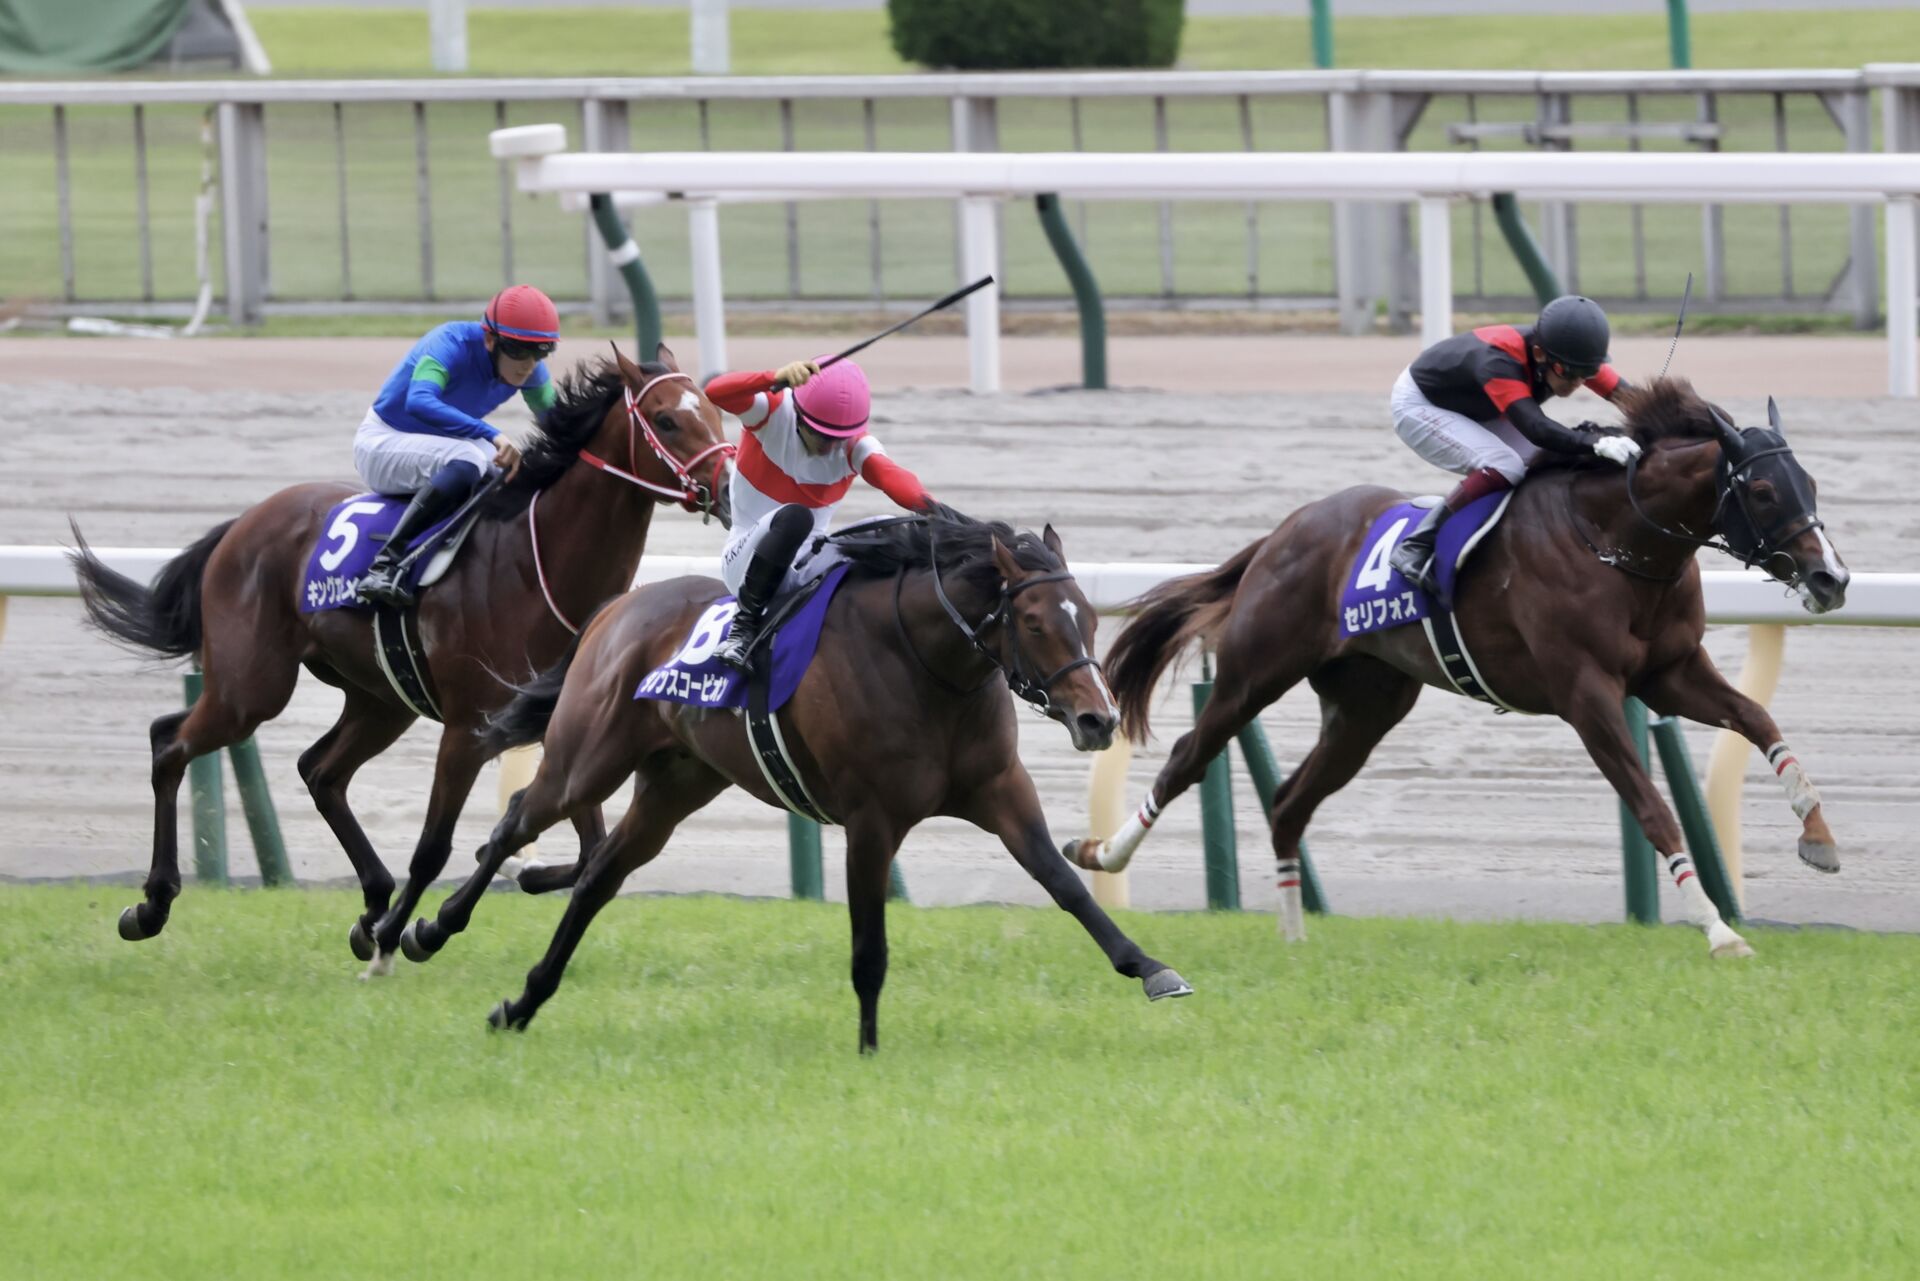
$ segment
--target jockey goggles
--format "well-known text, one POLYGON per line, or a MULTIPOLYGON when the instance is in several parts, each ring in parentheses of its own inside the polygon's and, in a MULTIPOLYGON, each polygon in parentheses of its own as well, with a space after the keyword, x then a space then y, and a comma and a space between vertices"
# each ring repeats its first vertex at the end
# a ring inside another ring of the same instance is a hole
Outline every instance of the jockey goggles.
POLYGON ((500 355, 512 360, 544 359, 552 354, 557 344, 551 341, 541 342, 528 342, 494 331, 496 348, 500 355))

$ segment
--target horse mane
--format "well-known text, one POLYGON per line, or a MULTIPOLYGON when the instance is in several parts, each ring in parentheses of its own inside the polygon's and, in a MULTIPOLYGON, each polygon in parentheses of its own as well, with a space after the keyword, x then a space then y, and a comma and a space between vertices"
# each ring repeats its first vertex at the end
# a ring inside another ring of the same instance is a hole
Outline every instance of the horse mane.
MULTIPOLYGON (((1702 398, 1687 379, 1677 377, 1659 377, 1642 384, 1624 385, 1611 402, 1622 412, 1625 432, 1647 451, 1662 442, 1714 439, 1720 433, 1712 415, 1717 412, 1725 417, 1725 411, 1702 398)), ((1533 473, 1611 468, 1616 466, 1591 454, 1544 453, 1530 469, 1533 473)))
POLYGON ((864 578, 888 578, 904 570, 919 570, 935 566, 948 583, 960 581, 985 594, 997 593, 1002 578, 990 550, 995 540, 1008 549, 1022 568, 1044 573, 1066 568, 1038 536, 1029 531, 1017 531, 1007 522, 976 520, 938 502, 921 518, 851 526, 832 537, 852 567, 850 572, 864 578))
MULTIPOLYGON (((487 501, 485 515, 507 519, 526 509, 534 494, 557 482, 593 438, 615 400, 623 394, 625 383, 618 364, 605 356, 589 364, 583 364, 555 380, 556 403, 539 419, 537 431, 523 450, 520 469, 514 480, 496 490, 487 501)), ((664 364, 643 361, 638 367, 645 375, 654 376, 670 372, 664 364)))

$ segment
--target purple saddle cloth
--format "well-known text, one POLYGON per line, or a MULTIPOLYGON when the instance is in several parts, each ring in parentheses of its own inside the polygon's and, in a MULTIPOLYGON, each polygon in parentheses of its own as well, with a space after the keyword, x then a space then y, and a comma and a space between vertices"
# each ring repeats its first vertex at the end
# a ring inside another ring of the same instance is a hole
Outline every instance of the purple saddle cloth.
MULTIPOLYGON (((1392 567, 1388 560, 1396 544, 1424 518, 1427 509, 1406 502, 1389 508, 1372 522, 1346 581, 1340 603, 1341 636, 1350 637, 1421 621, 1431 615, 1436 604, 1392 567)), ((1442 526, 1436 546, 1438 608, 1451 611, 1461 565, 1486 532, 1498 521, 1513 493, 1509 491, 1481 497, 1454 515, 1442 526)))
MULTIPOLYGON (((308 558, 302 585, 301 612, 310 613, 343 608, 370 608, 356 599, 357 585, 408 504, 408 499, 369 493, 357 495, 336 505, 328 513, 321 534, 308 558)), ((438 540, 455 519, 451 516, 423 532, 409 547, 413 549, 438 540)), ((433 557, 421 554, 408 567, 408 585, 415 588, 433 557)))
MULTIPOLYGON (((732 595, 718 598, 700 615, 677 654, 640 681, 633 698, 670 701, 703 708, 745 708, 748 684, 745 674, 713 657, 716 649, 730 631, 738 603, 732 595)), ((829 605, 851 566, 842 562, 829 571, 801 606, 782 620, 770 641, 763 639, 756 653, 756 664, 766 664, 769 644, 772 652, 768 711, 776 711, 792 697, 815 654, 829 605)))

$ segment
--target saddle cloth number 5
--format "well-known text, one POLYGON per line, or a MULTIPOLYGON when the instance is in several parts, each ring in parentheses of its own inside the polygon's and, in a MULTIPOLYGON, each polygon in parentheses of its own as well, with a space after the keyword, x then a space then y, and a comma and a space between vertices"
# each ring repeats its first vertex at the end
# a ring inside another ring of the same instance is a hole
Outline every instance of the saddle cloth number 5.
POLYGON ((359 541, 362 532, 355 518, 379 513, 386 509, 386 504, 374 501, 360 501, 347 504, 342 508, 327 531, 326 537, 329 541, 340 540, 337 547, 320 555, 319 562, 324 570, 331 573, 345 561, 359 541))
POLYGON ((698 666, 710 657, 725 637, 728 627, 738 608, 736 601, 723 601, 710 606, 700 617, 687 641, 670 662, 687 667, 698 666))
POLYGON ((1389 584, 1391 570, 1388 559, 1411 520, 1404 516, 1385 529, 1369 551, 1355 579, 1355 588, 1384 592, 1389 584))

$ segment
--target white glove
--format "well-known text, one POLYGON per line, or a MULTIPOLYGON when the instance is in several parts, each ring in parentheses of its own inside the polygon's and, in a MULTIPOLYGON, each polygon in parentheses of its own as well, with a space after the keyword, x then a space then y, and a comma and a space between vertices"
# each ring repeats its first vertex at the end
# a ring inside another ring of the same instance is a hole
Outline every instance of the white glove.
POLYGON ((1593 446, 1593 453, 1622 467, 1641 453, 1641 448, 1632 438, 1622 435, 1608 435, 1597 440, 1593 446))
POLYGON ((779 369, 776 374, 777 381, 788 388, 796 388, 805 384, 814 375, 818 373, 820 368, 817 362, 807 360, 790 362, 779 369))

